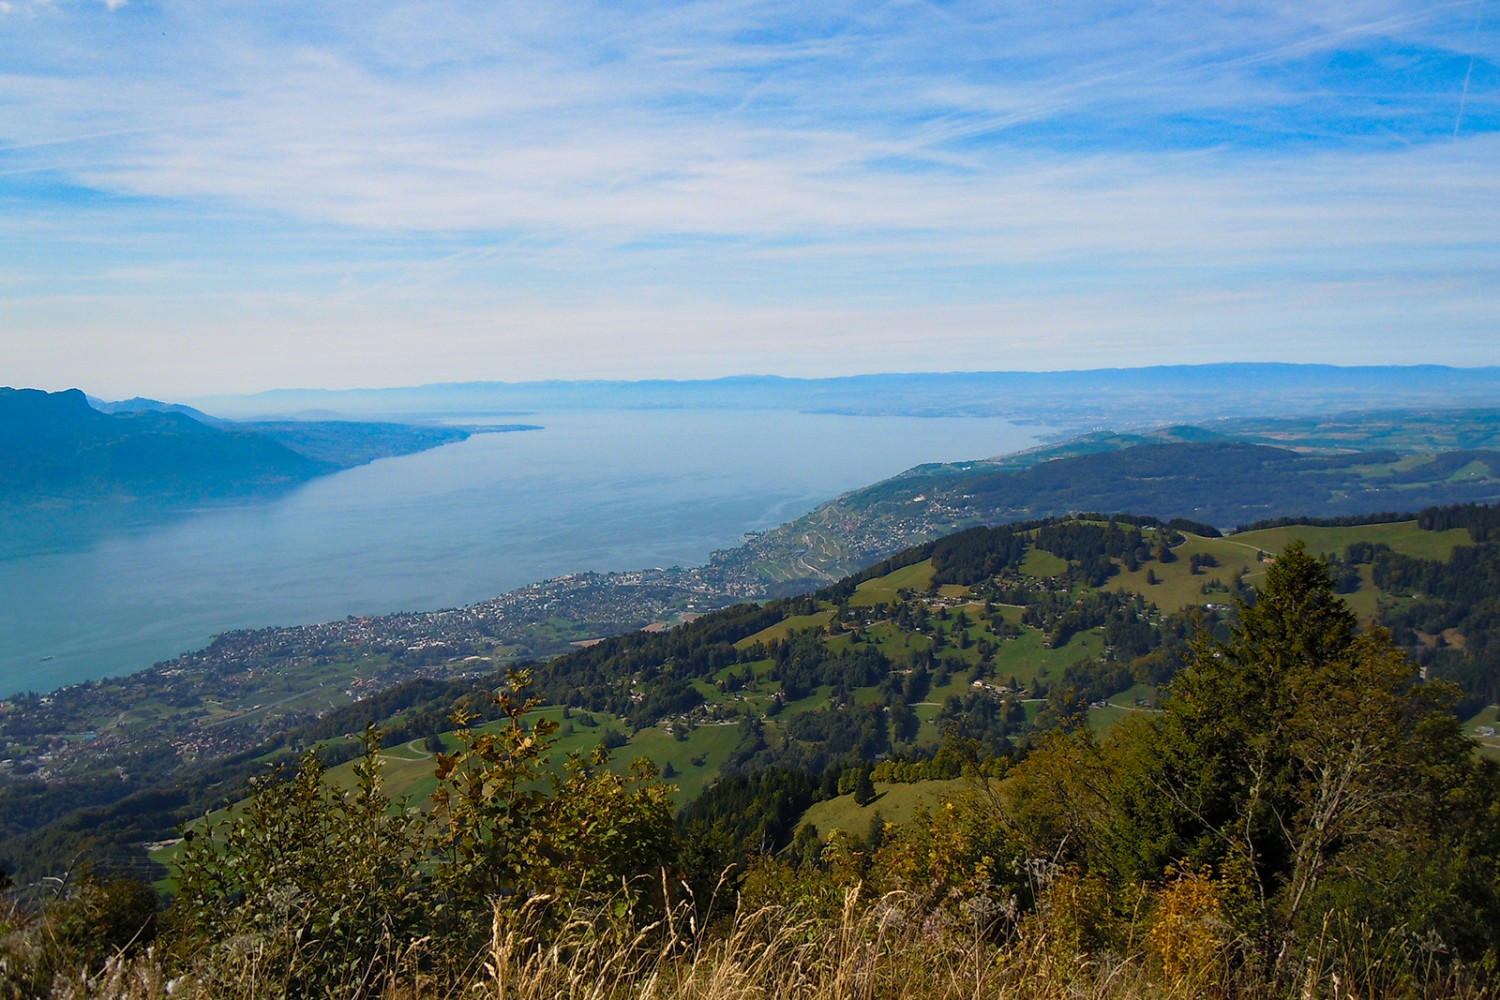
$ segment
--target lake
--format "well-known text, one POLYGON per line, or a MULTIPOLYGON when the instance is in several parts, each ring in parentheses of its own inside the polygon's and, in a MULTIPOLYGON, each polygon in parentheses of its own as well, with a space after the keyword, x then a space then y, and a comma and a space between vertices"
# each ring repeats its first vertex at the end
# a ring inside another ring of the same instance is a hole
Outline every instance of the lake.
POLYGON ((134 671, 201 646, 221 631, 470 604, 540 579, 577 571, 701 565, 715 549, 736 545, 745 533, 774 527, 837 495, 926 462, 982 458, 1031 447, 1046 430, 991 418, 859 417, 774 411, 655 410, 540 413, 494 420, 543 424, 540 431, 478 434, 460 443, 323 477, 276 498, 216 506, 78 538, 66 538, 0 562, 0 696, 134 671))

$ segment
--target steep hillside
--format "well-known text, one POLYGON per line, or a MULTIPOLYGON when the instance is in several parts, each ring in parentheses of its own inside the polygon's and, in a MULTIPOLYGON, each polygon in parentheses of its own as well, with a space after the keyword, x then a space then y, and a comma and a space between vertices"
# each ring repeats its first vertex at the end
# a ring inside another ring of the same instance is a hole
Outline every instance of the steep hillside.
POLYGON ((37 390, 0 388, 0 500, 11 503, 44 503, 50 501, 210 496, 301 482, 328 468, 260 434, 214 428, 183 414, 146 410, 108 414, 93 409, 79 389, 50 394, 37 390))

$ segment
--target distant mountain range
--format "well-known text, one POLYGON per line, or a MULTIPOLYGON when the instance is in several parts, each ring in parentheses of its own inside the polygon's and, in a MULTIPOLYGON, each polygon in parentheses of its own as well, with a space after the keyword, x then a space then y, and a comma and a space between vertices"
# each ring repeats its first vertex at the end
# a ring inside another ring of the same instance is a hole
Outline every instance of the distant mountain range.
POLYGON ((213 495, 304 481, 329 468, 261 434, 220 429, 181 413, 138 410, 110 414, 94 409, 79 389, 53 393, 25 389, 0 389, 0 496, 12 501, 127 499, 168 496, 213 495))
POLYGON ((470 432, 461 428, 342 421, 238 423, 217 419, 191 407, 140 399, 95 405, 78 389, 52 393, 31 389, 0 388, 0 503, 17 506, 183 500, 280 490, 320 475, 394 455, 405 454, 465 439, 470 432))
POLYGON ((1500 400, 1500 368, 1454 368, 1439 366, 1361 366, 1234 363, 1052 372, 972 372, 875 374, 815 379, 746 375, 707 380, 477 382, 354 390, 282 389, 249 396, 222 396, 193 401, 211 411, 243 418, 356 416, 398 420, 433 415, 525 413, 550 410, 669 408, 777 409, 861 415, 997 417, 1051 426, 1068 435, 1104 427, 1120 430, 1234 417, 1321 415, 1356 409, 1491 406, 1500 400))

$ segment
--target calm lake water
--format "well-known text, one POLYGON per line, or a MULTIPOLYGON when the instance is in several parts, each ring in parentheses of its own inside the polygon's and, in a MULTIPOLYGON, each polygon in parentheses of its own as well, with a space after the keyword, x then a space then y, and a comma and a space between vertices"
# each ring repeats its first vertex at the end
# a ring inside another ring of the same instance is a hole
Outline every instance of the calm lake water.
POLYGON ((162 521, 71 539, 0 562, 0 696, 27 689, 41 691, 95 677, 131 672, 203 645, 223 630, 464 605, 546 577, 577 571, 702 564, 712 550, 732 546, 748 531, 762 530, 799 516, 826 499, 925 462, 982 458, 1030 447, 1045 430, 994 419, 864 417, 747 411, 595 411, 505 417, 543 425, 540 431, 477 435, 464 442, 323 477, 281 497, 189 512, 162 521))

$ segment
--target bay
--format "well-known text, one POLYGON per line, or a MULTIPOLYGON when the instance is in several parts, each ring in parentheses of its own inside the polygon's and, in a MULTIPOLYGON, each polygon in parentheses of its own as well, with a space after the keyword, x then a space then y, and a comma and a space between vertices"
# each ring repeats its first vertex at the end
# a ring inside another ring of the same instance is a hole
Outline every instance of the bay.
POLYGON ((624 410, 527 414, 543 430, 478 434, 460 443, 323 477, 276 498, 214 506, 35 549, 0 564, 0 697, 23 690, 43 691, 97 677, 131 672, 205 644, 216 634, 230 629, 308 623, 358 615, 458 606, 566 572, 702 564, 712 551, 803 514, 824 500, 924 463, 1001 455, 1033 445, 1046 430, 992 418, 873 417, 744 410, 624 410))

